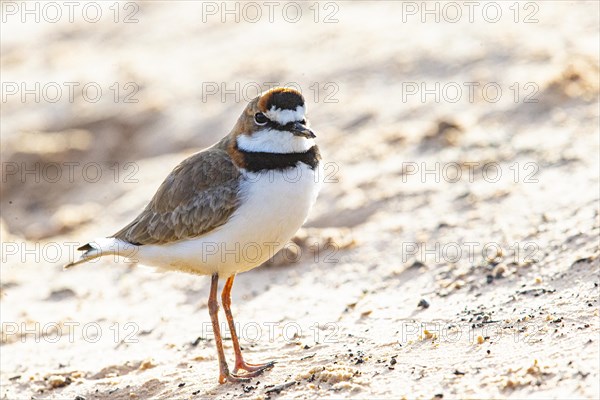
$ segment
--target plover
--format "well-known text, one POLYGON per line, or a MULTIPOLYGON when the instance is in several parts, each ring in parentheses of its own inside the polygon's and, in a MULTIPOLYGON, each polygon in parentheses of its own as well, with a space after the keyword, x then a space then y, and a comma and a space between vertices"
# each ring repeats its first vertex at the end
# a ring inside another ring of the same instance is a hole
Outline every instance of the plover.
POLYGON ((307 126, 305 99, 298 91, 288 88, 274 88, 251 100, 230 133, 214 145, 191 156, 174 168, 161 185, 148 205, 132 222, 110 237, 97 239, 78 248, 84 252, 79 259, 67 265, 65 269, 105 255, 119 255, 159 269, 180 271, 200 275, 211 275, 211 283, 208 303, 218 354, 220 372, 219 383, 243 381, 273 366, 273 362, 258 364, 247 363, 243 358, 232 315, 230 293, 236 274, 255 268, 265 262, 286 244, 305 221, 320 189, 320 154, 315 141, 315 133, 307 126), (219 278, 226 279, 221 298, 231 334, 235 355, 235 368, 230 372, 225 358, 218 318, 219 305, 217 295, 219 278))

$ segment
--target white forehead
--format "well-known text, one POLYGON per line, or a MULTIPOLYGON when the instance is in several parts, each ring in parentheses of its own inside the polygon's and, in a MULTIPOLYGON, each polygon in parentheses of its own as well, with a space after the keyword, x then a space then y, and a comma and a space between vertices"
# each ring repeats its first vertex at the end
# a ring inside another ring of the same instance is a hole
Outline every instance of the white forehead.
POLYGON ((271 120, 277 122, 282 125, 284 125, 290 122, 299 121, 303 120, 305 116, 305 106, 297 106, 295 110, 282 109, 276 108, 273 106, 264 114, 271 120))

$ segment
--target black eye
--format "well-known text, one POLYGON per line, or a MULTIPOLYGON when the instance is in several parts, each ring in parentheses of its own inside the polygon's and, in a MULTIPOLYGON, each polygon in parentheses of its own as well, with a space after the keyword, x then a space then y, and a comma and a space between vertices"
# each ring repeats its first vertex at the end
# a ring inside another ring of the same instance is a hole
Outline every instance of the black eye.
POLYGON ((260 125, 264 125, 268 122, 268 118, 262 113, 258 112, 260 113, 256 113, 254 117, 256 124, 260 125))

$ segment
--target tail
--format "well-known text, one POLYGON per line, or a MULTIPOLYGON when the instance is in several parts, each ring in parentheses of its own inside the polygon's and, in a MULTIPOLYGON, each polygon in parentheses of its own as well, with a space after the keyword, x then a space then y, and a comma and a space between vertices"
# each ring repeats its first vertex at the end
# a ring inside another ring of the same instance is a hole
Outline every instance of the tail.
POLYGON ((132 244, 122 240, 114 238, 99 238, 78 248, 77 250, 85 252, 80 255, 80 258, 64 266, 63 269, 68 269, 75 266, 106 255, 117 255, 125 257, 131 257, 136 253, 138 246, 132 244))

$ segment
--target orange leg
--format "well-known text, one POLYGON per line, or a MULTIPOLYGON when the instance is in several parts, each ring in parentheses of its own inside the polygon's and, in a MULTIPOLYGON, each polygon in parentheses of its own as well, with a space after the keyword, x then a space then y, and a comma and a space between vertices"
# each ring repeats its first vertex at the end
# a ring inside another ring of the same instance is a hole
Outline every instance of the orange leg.
POLYGON ((231 310, 231 291, 235 276, 236 275, 231 275, 227 280, 222 292, 222 302, 224 310, 230 330, 235 353, 235 367, 233 371, 236 374, 240 369, 248 372, 241 376, 248 377, 252 377, 260 375, 265 369, 271 368, 274 364, 274 362, 270 362, 262 364, 254 364, 246 363, 243 358, 238 338, 236 332, 235 326, 231 310))
POLYGON ((220 374, 219 377, 219 383, 225 383, 226 381, 233 382, 247 382, 249 379, 229 372, 228 366, 225 358, 218 319, 218 314, 219 306, 217 298, 218 280, 218 274, 213 274, 211 284, 210 294, 208 302, 208 306, 214 333, 218 354, 220 374))

